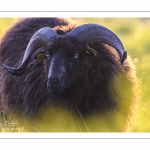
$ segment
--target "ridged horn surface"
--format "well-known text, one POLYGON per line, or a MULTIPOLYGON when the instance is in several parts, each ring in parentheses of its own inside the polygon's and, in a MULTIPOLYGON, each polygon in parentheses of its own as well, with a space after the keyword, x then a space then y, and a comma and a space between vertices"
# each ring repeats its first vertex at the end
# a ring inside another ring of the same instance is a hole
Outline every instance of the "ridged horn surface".
POLYGON ((107 28, 103 26, 96 24, 85 24, 77 27, 67 34, 67 36, 71 39, 76 38, 79 42, 83 43, 87 43, 99 41, 107 44, 111 46, 116 49, 120 56, 121 60, 121 65, 124 62, 127 57, 127 54, 121 41, 117 35, 114 32, 107 28))
POLYGON ((57 37, 57 33, 52 29, 48 27, 44 27, 44 28, 39 29, 32 37, 29 42, 25 51, 25 52, 21 65, 17 68, 12 68, 8 66, 4 66, 8 72, 12 74, 16 75, 20 76, 19 75, 23 74, 26 68, 33 53, 39 48, 45 46, 48 42, 57 37))

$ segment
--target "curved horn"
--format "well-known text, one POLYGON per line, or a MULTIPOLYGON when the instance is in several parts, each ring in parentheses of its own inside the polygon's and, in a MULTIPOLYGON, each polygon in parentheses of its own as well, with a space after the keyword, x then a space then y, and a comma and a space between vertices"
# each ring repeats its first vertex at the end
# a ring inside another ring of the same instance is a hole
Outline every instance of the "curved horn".
POLYGON ((20 76, 19 75, 23 74, 28 64, 32 54, 39 48, 45 46, 50 40, 55 38, 57 37, 57 33, 52 29, 48 27, 43 27, 45 28, 42 28, 35 33, 30 40, 25 51, 25 52, 22 63, 21 64, 18 68, 12 68, 8 66, 3 65, 5 66, 4 67, 8 70, 7 71, 12 74, 16 75, 20 76))
POLYGON ((116 34, 109 29, 103 26, 96 24, 86 24, 79 26, 74 29, 67 34, 67 36, 71 39, 76 38, 79 42, 84 43, 94 42, 98 41, 103 42, 115 48, 119 54, 121 59, 121 65, 124 62, 127 57, 127 54, 121 41, 116 34))

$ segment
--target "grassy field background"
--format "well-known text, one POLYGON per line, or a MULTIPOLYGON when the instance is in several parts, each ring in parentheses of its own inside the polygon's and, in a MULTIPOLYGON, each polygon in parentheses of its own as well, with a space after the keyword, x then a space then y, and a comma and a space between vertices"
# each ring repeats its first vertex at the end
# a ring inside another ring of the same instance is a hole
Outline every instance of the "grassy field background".
MULTIPOLYGON (((111 29, 112 30, 119 36, 123 43, 128 53, 131 57, 136 67, 137 75, 142 91, 142 98, 139 105, 136 117, 135 126, 134 124, 135 131, 140 132, 149 132, 150 130, 150 19, 142 18, 74 18, 79 24, 88 23, 95 23, 103 25, 111 29)), ((0 38, 13 23, 17 21, 17 18, 0 18, 0 38)))

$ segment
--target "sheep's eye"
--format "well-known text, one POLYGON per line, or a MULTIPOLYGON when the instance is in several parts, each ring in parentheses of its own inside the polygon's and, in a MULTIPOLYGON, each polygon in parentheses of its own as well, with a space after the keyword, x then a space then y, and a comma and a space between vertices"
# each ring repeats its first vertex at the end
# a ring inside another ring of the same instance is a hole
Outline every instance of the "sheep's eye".
POLYGON ((39 62, 42 62, 46 57, 45 53, 41 52, 43 53, 39 53, 36 57, 39 62))
POLYGON ((49 59, 50 59, 50 55, 46 55, 46 58, 49 59))
POLYGON ((73 57, 78 58, 79 56, 79 54, 75 54, 75 56, 73 57))

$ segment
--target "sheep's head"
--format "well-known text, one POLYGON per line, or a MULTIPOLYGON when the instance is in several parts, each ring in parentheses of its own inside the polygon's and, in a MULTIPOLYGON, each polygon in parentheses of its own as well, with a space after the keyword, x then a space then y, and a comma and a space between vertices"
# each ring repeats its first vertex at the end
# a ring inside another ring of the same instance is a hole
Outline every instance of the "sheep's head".
POLYGON ((64 35, 59 35, 52 29, 48 27, 45 27, 37 31, 32 37, 28 45, 24 55, 23 60, 21 64, 18 68, 13 68, 4 65, 8 72, 15 75, 22 75, 27 67, 29 63, 31 57, 34 52, 38 49, 42 47, 43 47, 44 51, 40 52, 36 57, 37 58, 46 59, 48 75, 47 86, 49 91, 53 94, 61 94, 64 89, 68 87, 72 80, 77 76, 76 74, 80 68, 84 60, 83 57, 85 57, 85 53, 90 54, 88 53, 92 53, 93 56, 97 56, 98 52, 91 48, 89 48, 87 44, 93 42, 97 42, 99 41, 107 44, 115 48, 119 55, 120 56, 121 64, 124 62, 127 56, 126 52, 124 49, 123 45, 117 35, 107 28, 104 27, 96 24, 86 24, 78 27, 74 29, 68 33, 64 35))
POLYGON ((47 87, 50 92, 51 93, 57 95, 62 93, 67 87, 71 86, 73 82, 76 82, 76 79, 82 78, 82 73, 87 70, 88 70, 88 66, 86 64, 86 59, 90 54, 85 53, 86 46, 85 46, 81 44, 74 45, 69 39, 64 36, 58 36, 58 38, 50 42, 45 46, 43 51, 39 52, 34 58, 39 59, 39 61, 42 61, 43 60, 46 67, 47 72, 47 87))

